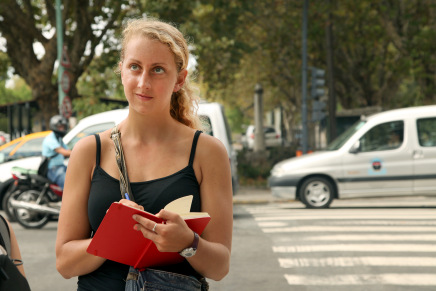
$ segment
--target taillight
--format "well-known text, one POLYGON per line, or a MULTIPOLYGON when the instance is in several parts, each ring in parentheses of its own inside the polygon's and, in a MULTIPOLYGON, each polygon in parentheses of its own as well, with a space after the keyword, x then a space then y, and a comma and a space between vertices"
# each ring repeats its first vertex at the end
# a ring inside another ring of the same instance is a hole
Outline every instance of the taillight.
POLYGON ((49 188, 50 186, 50 188, 56 195, 61 196, 62 196, 63 191, 61 187, 55 184, 50 184, 49 188))
POLYGON ((16 179, 16 181, 13 183, 18 184, 18 181, 17 180, 19 180, 19 177, 14 173, 12 173, 12 177, 15 181, 16 179))
POLYGON ((251 133, 250 138, 254 139, 254 134, 252 134, 251 133))

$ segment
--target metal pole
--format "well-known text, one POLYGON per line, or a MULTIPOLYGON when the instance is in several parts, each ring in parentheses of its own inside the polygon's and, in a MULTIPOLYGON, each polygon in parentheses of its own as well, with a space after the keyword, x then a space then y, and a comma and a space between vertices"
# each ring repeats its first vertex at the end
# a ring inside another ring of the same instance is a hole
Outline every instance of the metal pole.
POLYGON ((334 73, 333 42, 333 32, 332 28, 333 24, 332 12, 332 2, 333 1, 329 0, 328 25, 327 23, 326 30, 327 56, 327 65, 328 89, 328 114, 329 112, 328 121, 328 134, 328 143, 335 139, 337 135, 336 124, 336 101, 334 81, 334 73))
POLYGON ((308 0, 304 1, 303 17, 303 21, 302 44, 302 150, 303 154, 306 154, 308 150, 308 139, 307 116, 307 18, 308 4, 308 0))
POLYGON ((61 80, 64 69, 62 65, 61 64, 62 60, 63 44, 63 27, 62 22, 61 5, 60 0, 56 0, 56 21, 57 43, 57 49, 58 71, 58 106, 60 114, 61 112, 61 106, 65 95, 62 89, 61 84, 61 80))
POLYGON ((254 136, 255 134, 254 145, 254 150, 255 152, 260 151, 264 151, 265 149, 265 145, 263 127, 263 102, 262 98, 263 90, 262 86, 260 84, 256 84, 255 87, 254 103, 255 109, 254 107, 255 113, 255 129, 254 136))

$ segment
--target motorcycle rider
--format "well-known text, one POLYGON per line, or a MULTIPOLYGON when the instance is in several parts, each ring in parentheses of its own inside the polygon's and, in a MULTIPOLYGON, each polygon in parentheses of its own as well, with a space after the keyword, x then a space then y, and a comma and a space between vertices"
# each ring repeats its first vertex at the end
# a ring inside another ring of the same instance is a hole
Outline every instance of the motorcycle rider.
POLYGON ((67 148, 62 138, 64 137, 67 132, 68 128, 68 120, 60 115, 54 115, 50 120, 49 127, 53 132, 48 135, 44 140, 42 146, 42 155, 46 157, 50 158, 48 165, 48 178, 59 186, 63 189, 64 185, 66 171, 66 167, 64 163, 65 158, 69 157, 71 153, 71 150, 67 148))

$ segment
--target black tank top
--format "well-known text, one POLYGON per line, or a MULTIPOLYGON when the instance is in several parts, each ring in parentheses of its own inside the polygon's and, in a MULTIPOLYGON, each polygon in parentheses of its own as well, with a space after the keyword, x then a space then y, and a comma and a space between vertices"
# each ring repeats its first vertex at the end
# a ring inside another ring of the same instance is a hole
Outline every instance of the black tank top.
MULTIPOLYGON (((157 213, 169 203, 175 199, 189 195, 193 195, 193 199, 191 210, 197 212, 201 211, 200 190, 199 185, 194 172, 193 165, 197 142, 201 131, 197 131, 194 136, 188 165, 179 171, 171 175, 158 179, 142 182, 130 182, 133 195, 137 203, 143 206, 146 211, 153 213, 157 213)), ((100 160, 101 144, 99 135, 95 135, 97 144, 96 165, 91 182, 90 192, 88 202, 88 214, 90 226, 93 233, 97 230, 107 210, 113 202, 119 201, 121 197, 119 184, 119 180, 114 178, 104 171, 100 166, 100 160)), ((108 260, 100 268, 91 273, 79 277, 78 284, 78 290, 124 290, 129 266, 108 260)), ((186 260, 179 264, 153 268, 188 275, 192 275, 196 277, 201 277, 189 264, 186 260)))

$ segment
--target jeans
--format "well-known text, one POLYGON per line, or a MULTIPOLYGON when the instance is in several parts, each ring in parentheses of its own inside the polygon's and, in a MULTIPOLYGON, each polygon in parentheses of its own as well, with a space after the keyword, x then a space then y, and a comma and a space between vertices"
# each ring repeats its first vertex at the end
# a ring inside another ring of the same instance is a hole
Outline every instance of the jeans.
POLYGON ((188 276, 159 270, 150 269, 146 269, 143 271, 139 271, 131 266, 129 272, 126 282, 126 291, 143 291, 147 290, 160 291, 208 291, 208 284, 204 278, 200 280, 192 276, 188 276))
POLYGON ((55 166, 49 169, 47 175, 47 176, 51 181, 55 183, 63 189, 64 187, 65 178, 66 172, 67 167, 65 165, 61 165, 59 166, 55 166))

